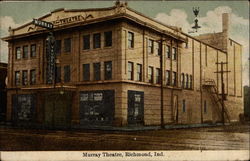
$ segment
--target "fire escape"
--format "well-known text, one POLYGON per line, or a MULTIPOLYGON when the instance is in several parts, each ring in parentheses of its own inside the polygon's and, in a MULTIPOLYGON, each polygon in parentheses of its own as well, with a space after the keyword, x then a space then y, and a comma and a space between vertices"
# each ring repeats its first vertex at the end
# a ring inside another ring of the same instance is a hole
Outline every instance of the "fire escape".
POLYGON ((225 96, 223 99, 222 97, 224 97, 220 94, 219 94, 217 86, 214 80, 212 79, 205 79, 203 82, 203 88, 209 93, 210 97, 211 100, 214 106, 214 109, 216 113, 221 120, 222 122, 222 116, 224 112, 224 116, 229 123, 230 121, 229 113, 228 111, 224 104, 224 101, 222 100, 226 100, 225 96), (224 109, 223 111, 223 107, 224 105, 224 109))

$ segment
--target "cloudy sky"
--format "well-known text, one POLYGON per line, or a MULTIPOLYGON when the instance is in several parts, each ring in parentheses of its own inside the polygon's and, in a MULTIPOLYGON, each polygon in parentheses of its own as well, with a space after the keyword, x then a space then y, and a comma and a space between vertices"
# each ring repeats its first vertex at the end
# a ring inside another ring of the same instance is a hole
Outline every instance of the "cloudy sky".
MULTIPOLYGON (((243 45, 243 58, 242 56, 243 64, 243 85, 248 84, 249 74, 248 76, 249 39, 249 5, 248 1, 132 1, 128 1, 128 6, 150 17, 167 24, 182 27, 182 30, 187 33, 191 31, 191 27, 193 23, 194 18, 192 10, 193 7, 200 7, 199 20, 199 24, 203 27, 199 30, 199 34, 206 33, 221 32, 222 28, 221 23, 221 13, 230 13, 231 17, 230 37, 243 45)), ((67 1, 59 2, 61 1, 47 2, 43 1, 33 2, 11 2, 0 2, 0 37, 8 36, 8 29, 10 25, 13 28, 30 21, 34 18, 37 18, 42 16, 57 8, 77 9, 84 8, 94 8, 109 7, 114 5, 114 1, 75 1, 71 2, 67 1)), ((0 41, 0 62, 7 62, 7 43, 0 41)))

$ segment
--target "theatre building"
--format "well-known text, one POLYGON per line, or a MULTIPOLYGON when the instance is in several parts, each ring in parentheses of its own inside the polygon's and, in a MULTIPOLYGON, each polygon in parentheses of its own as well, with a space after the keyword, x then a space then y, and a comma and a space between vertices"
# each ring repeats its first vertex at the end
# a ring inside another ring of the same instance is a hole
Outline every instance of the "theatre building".
POLYGON ((238 121, 240 112, 243 114, 241 56, 242 46, 228 37, 229 23, 227 14, 223 14, 223 31, 219 33, 208 34, 195 37, 186 34, 178 27, 168 26, 158 22, 128 7, 126 3, 118 2, 111 8, 79 9, 70 10, 60 9, 55 10, 50 13, 39 18, 39 20, 50 22, 54 24, 53 33, 55 38, 56 66, 55 70, 56 76, 54 84, 48 84, 48 56, 46 52, 46 39, 49 34, 48 30, 35 25, 31 22, 14 29, 10 29, 10 35, 2 39, 8 42, 9 56, 7 96, 7 119, 15 124, 34 125, 53 127, 69 127, 80 126, 84 127, 99 126, 116 126, 120 127, 133 126, 155 126, 173 124, 196 124, 220 122, 224 116, 226 122, 238 121), (223 113, 221 102, 221 69, 220 62, 226 62, 223 69, 230 71, 223 75, 226 99, 224 102, 225 108, 223 113))

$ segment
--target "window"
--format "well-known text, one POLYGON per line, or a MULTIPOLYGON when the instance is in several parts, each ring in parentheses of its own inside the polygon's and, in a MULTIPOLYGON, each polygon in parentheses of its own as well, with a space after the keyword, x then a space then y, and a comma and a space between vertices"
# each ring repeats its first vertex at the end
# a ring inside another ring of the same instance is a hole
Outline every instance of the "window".
POLYGON ((31 46, 31 57, 36 57, 36 45, 34 44, 32 45, 31 46))
POLYGON ((170 46, 167 45, 166 48, 166 58, 171 58, 170 50, 170 46))
POLYGON ((177 73, 175 72, 173 72, 173 74, 172 78, 173 76, 172 80, 173 86, 177 86, 177 73))
POLYGON ((21 48, 20 47, 16 47, 16 59, 21 59, 21 48))
POLYGON ((182 111, 185 112, 186 112, 186 103, 184 99, 182 102, 182 111))
POLYGON ((207 111, 207 103, 205 99, 204 101, 204 112, 206 115, 207 111))
POLYGON ((34 69, 30 71, 30 84, 35 84, 36 82, 36 70, 34 69))
POLYGON ((83 80, 85 81, 89 81, 90 79, 90 65, 88 64, 83 64, 83 80))
POLYGON ((109 80, 112 79, 112 61, 107 61, 109 62, 104 62, 105 70, 105 80, 109 80))
POLYGON ((181 85, 183 89, 185 86, 185 76, 183 72, 181 75, 181 85))
POLYGON ((56 55, 60 55, 61 53, 61 40, 56 40, 55 43, 55 53, 56 55))
POLYGON ((22 71, 22 83, 23 85, 27 85, 28 83, 28 72, 29 71, 26 70, 22 71))
POLYGON ((189 88, 189 76, 190 75, 186 74, 186 86, 184 87, 189 88))
POLYGON ((94 80, 98 81, 99 79, 100 81, 100 65, 101 67, 100 63, 94 63, 94 80))
POLYGON ((128 62, 128 80, 133 80, 133 63, 132 62, 128 62))
POLYGON ((148 77, 149 83, 153 83, 153 67, 148 67, 148 77))
POLYGON ((156 83, 159 84, 160 84, 160 69, 158 68, 156 68, 156 83))
POLYGON ((99 33, 97 33, 93 35, 93 47, 94 49, 102 47, 101 46, 101 34, 99 33))
POLYGON ((23 58, 28 58, 28 46, 26 45, 27 46, 23 46, 23 58))
POLYGON ((16 71, 15 74, 15 85, 20 85, 20 71, 16 71))
POLYGON ((160 50, 160 43, 158 42, 156 42, 156 45, 155 50, 158 56, 159 55, 160 56, 161 55, 160 50))
POLYGON ((170 85, 171 81, 170 80, 170 71, 168 69, 166 72, 166 85, 170 85))
POLYGON ((134 48, 134 33, 130 32, 128 32, 128 48, 134 48))
POLYGON ((70 65, 66 65, 68 66, 64 66, 64 82, 70 82, 71 78, 70 67, 70 65))
POLYGON ((55 79, 56 83, 61 82, 61 67, 57 66, 55 71, 56 71, 55 75, 56 73, 56 81, 55 79))
POLYGON ((113 46, 112 45, 112 31, 108 31, 110 32, 104 32, 105 43, 105 47, 113 46))
POLYGON ((185 42, 185 48, 188 48, 188 42, 185 42))
POLYGON ((193 82, 192 78, 193 80, 192 75, 189 76, 190 81, 190 85, 189 88, 192 89, 192 83, 193 82))
POLYGON ((148 52, 149 54, 153 54, 154 47, 153 44, 154 41, 150 39, 148 41, 148 52))
POLYGON ((142 81, 142 65, 141 64, 137 64, 137 79, 138 81, 142 81))
POLYGON ((64 52, 71 52, 71 38, 67 38, 65 39, 64 40, 64 52))
POLYGON ((83 38, 83 50, 91 49, 90 48, 90 35, 84 35, 83 38))
POLYGON ((173 57, 172 55, 173 60, 177 60, 177 50, 174 46, 172 49, 172 51, 173 57))

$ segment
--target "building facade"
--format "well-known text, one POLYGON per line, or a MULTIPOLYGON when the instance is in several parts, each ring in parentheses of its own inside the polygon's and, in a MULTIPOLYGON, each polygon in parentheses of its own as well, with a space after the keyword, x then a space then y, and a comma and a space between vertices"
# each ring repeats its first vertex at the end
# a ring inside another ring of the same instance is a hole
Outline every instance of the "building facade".
POLYGON ((115 7, 96 9, 68 10, 58 9, 38 19, 54 23, 53 33, 55 37, 56 66, 55 71, 56 75, 55 84, 47 84, 47 78, 48 55, 46 55, 46 39, 49 31, 34 25, 31 22, 17 28, 10 30, 10 35, 2 39, 9 42, 8 90, 7 119, 17 124, 36 124, 55 127, 90 126, 150 126, 164 124, 197 124, 209 122, 219 122, 222 118, 222 112, 226 121, 238 121, 240 112, 243 114, 241 56, 242 46, 228 37, 228 32, 223 30, 219 38, 221 38, 222 46, 213 45, 212 36, 211 41, 204 41, 204 36, 208 40, 210 35, 202 35, 198 37, 192 37, 182 32, 180 28, 164 25, 128 7, 126 3, 116 3, 115 7), (221 86, 220 67, 218 62, 227 62, 224 68, 232 71, 223 75, 226 95, 225 108, 223 113, 221 102, 221 86))

